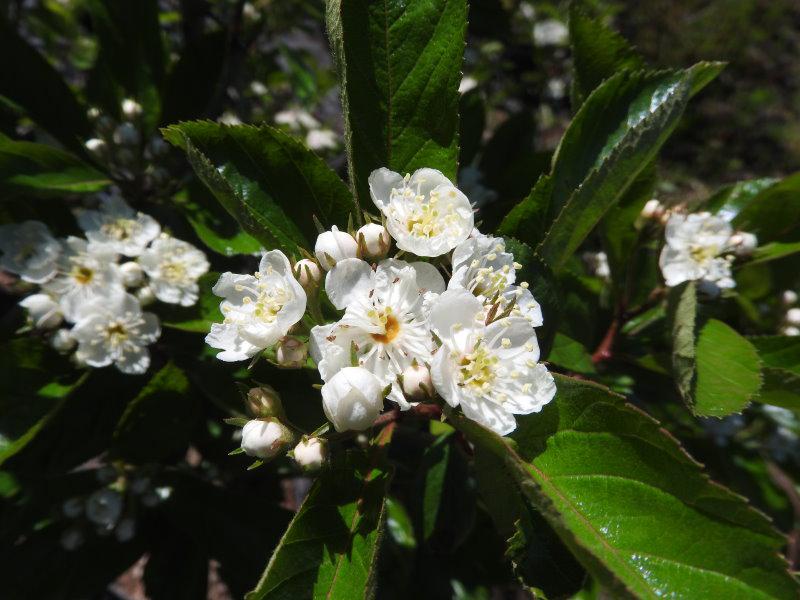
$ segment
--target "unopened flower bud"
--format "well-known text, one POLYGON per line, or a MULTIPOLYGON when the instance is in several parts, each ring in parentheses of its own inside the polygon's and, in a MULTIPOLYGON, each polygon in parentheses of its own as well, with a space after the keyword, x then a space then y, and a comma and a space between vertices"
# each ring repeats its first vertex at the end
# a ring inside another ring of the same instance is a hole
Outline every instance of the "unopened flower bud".
POLYGON ((786 336, 791 337, 800 336, 800 327, 792 326, 785 326, 780 330, 780 334, 786 336))
POLYGON ((262 386, 252 388, 248 391, 246 399, 247 408, 250 414, 255 417, 280 417, 284 414, 279 394, 271 387, 267 385, 260 385, 262 386))
POLYGON ((733 248, 736 255, 741 256, 750 256, 758 245, 757 237, 754 234, 746 232, 735 232, 728 241, 733 248))
POLYGON ((93 523, 106 526, 115 524, 119 518, 122 511, 122 499, 119 493, 108 488, 104 488, 93 493, 86 501, 86 516, 93 523))
POLYGON ((329 270, 335 266, 338 262, 347 258, 353 258, 357 257, 358 245, 355 239, 349 233, 340 231, 334 225, 330 231, 324 232, 318 236, 315 246, 315 255, 323 269, 329 270))
POLYGON ((320 468, 326 460, 327 454, 327 445, 325 441, 317 437, 313 437, 301 441, 293 450, 293 456, 296 462, 302 467, 307 470, 316 470, 320 468))
POLYGON ((92 121, 94 121, 100 117, 101 113, 101 111, 96 107, 90 107, 87 111, 87 118, 92 121))
POLYGON ((357 232, 355 237, 358 243, 360 256, 367 258, 382 258, 388 253, 391 243, 391 239, 387 231, 382 225, 375 223, 368 223, 360 228, 357 232))
POLYGON ((640 214, 643 219, 652 220, 660 220, 665 212, 664 206, 656 199, 652 199, 646 202, 640 214))
POLYGON ((797 303, 798 299, 798 294, 792 290, 786 290, 782 293, 781 300, 783 305, 788 307, 793 305, 797 303))
POLYGON ((421 401, 430 397, 433 387, 430 371, 427 366, 420 364, 407 366, 402 375, 402 389, 407 398, 413 401, 421 401))
POLYGON ((148 286, 143 286, 136 291, 136 296, 139 301, 141 306, 144 307, 149 305, 155 302, 155 295, 152 289, 148 286))
POLYGON ((383 407, 382 385, 375 375, 362 367, 347 367, 337 372, 321 389, 323 401, 323 409, 327 417, 337 431, 362 431, 369 428, 383 407))
POLYGON ((790 308, 786 313, 785 320, 789 325, 800 326, 800 308, 790 308))
POLYGON ((56 331, 50 339, 50 344, 53 349, 61 353, 66 353, 70 351, 78 344, 68 329, 63 328, 56 331))
POLYGON ((114 130, 113 139, 116 144, 127 146, 134 146, 139 144, 140 140, 140 135, 138 129, 131 123, 122 123, 114 130))
POLYGON ((134 261, 129 261, 121 264, 119 267, 123 284, 127 287, 138 287, 143 281, 143 270, 139 263, 134 261))
POLYGON ((107 150, 107 145, 105 141, 101 139, 97 138, 93 138, 86 140, 84 145, 88 151, 96 155, 103 155, 107 150))
POLYGON ((275 418, 252 420, 245 424, 242 431, 241 447, 247 455, 263 459, 271 458, 277 455, 293 441, 293 434, 285 425, 275 418))
POLYGON ((143 111, 142 107, 139 103, 132 99, 124 99, 121 106, 123 115, 129 119, 133 119, 141 115, 143 111))
POLYGON ((320 268, 316 262, 309 259, 303 259, 294 264, 293 272, 296 278, 303 288, 307 290, 316 287, 320 282, 322 274, 320 268))
POLYGON ((63 315, 59 304, 48 294, 39 293, 28 296, 19 302, 19 305, 28 311, 28 317, 33 327, 40 329, 52 329, 58 327, 63 321, 63 315))
POLYGON ((290 337, 286 337, 281 340, 277 349, 277 360, 280 365, 287 368, 300 368, 305 365, 308 354, 307 345, 298 339, 290 337))

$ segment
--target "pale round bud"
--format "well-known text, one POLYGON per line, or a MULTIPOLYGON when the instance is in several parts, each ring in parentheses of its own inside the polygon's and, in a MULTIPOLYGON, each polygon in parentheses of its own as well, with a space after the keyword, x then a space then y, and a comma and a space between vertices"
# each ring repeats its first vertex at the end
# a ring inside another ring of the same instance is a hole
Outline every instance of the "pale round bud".
POLYGON ((130 517, 126 517, 121 519, 114 531, 116 539, 121 542, 126 542, 130 540, 134 537, 136 528, 136 523, 134 519, 130 517))
POLYGON ((76 527, 71 527, 63 532, 60 539, 61 546, 68 551, 74 551, 84 543, 84 536, 81 530, 76 527))
POLYGON ((60 306, 49 294, 37 293, 26 297, 19 302, 20 306, 27 310, 29 319, 33 327, 40 329, 52 329, 58 327, 63 321, 63 316, 60 306))
POLYGON ((798 294, 792 290, 786 290, 782 293, 781 300, 783 305, 788 307, 793 305, 798 302, 798 294))
POLYGON ((143 111, 142 105, 132 99, 128 98, 123 100, 121 106, 123 115, 129 119, 133 119, 140 116, 143 111))
POLYGON ((323 401, 323 409, 327 417, 337 431, 362 431, 370 427, 375 419, 379 414, 383 406, 382 385, 375 375, 366 369, 359 367, 347 367, 337 372, 321 389, 323 401))
POLYGON ((134 146, 139 144, 141 138, 138 129, 131 123, 122 123, 114 130, 113 139, 116 144, 127 146, 134 146))
POLYGON ((283 415, 283 410, 281 400, 279 394, 271 387, 267 385, 263 385, 249 389, 247 394, 246 401, 248 411, 255 417, 279 417, 283 415))
POLYGON ((728 241, 733 248, 735 253, 740 256, 750 256, 758 245, 757 236, 751 233, 745 232, 735 232, 728 241))
POLYGON ((101 114, 101 111, 96 107, 90 107, 87 111, 87 118, 92 121, 93 121, 99 118, 101 114))
POLYGON ((106 488, 94 492, 87 500, 85 509, 87 518, 92 522, 99 525, 108 526, 116 523, 122 511, 123 504, 121 496, 117 491, 106 488))
POLYGON ((90 152, 97 155, 103 155, 107 150, 107 145, 105 141, 101 139, 97 138, 93 138, 86 140, 85 145, 86 149, 90 152))
POLYGON ((800 336, 800 327, 792 326, 785 326, 780 330, 780 334, 786 336, 791 337, 800 336))
POLYGON ((429 397, 433 387, 430 371, 427 366, 421 364, 407 366, 402 375, 402 389, 407 398, 413 401, 421 401, 429 397))
POLYGON ((300 368, 305 365, 308 354, 307 345, 298 339, 290 337, 286 337, 281 340, 278 346, 276 354, 278 363, 283 367, 290 368, 300 368))
POLYGON ((641 217, 644 219, 660 220, 664 213, 664 206, 656 199, 652 199, 646 202, 641 212, 641 217))
POLYGON ((70 330, 63 328, 56 331, 50 339, 50 344, 53 349, 61 353, 66 353, 72 350, 76 346, 77 342, 72 335, 70 330))
POLYGON ((152 289, 148 286, 143 286, 136 291, 136 296, 139 301, 141 306, 144 307, 152 304, 156 301, 155 295, 152 289))
POLYGON ((277 455, 291 443, 293 436, 291 432, 285 425, 275 418, 267 418, 269 419, 252 420, 245 424, 242 430, 242 437, 241 446, 245 453, 250 456, 263 459, 271 458, 277 455))
POLYGON ((785 320, 789 325, 800 326, 800 308, 790 308, 786 313, 785 320))
POLYGON ((297 444, 293 451, 293 455, 296 462, 302 467, 307 470, 315 470, 320 468, 325 462, 327 455, 327 451, 326 442, 320 438, 312 437, 297 444))
POLYGON ((382 225, 375 223, 368 223, 361 227, 357 232, 355 237, 359 245, 359 251, 362 257, 373 258, 382 258, 388 253, 391 243, 391 239, 387 231, 382 225))
POLYGON ((142 284, 144 277, 144 273, 142 268, 137 261, 128 261, 120 265, 119 268, 122 278, 123 284, 127 287, 136 287, 142 284))
POLYGON ((329 270, 335 266, 338 262, 347 258, 357 258, 358 245, 355 239, 349 233, 340 231, 334 225, 330 231, 323 232, 318 236, 315 246, 315 255, 323 269, 329 270))
POLYGON ((310 289, 316 287, 320 282, 322 275, 319 265, 315 261, 308 259, 303 259, 294 264, 293 272, 297 280, 304 289, 310 289))

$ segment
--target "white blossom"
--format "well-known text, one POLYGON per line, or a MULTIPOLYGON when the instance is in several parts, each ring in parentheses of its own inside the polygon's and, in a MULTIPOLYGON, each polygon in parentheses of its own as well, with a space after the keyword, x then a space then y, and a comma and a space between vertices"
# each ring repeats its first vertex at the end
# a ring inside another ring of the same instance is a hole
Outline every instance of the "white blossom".
POLYGON ((463 76, 459 85, 458 90, 459 94, 465 94, 478 86, 478 81, 474 78, 470 76, 463 76))
POLYGON ((320 468, 325 462, 327 455, 327 450, 325 441, 315 437, 300 441, 292 452, 295 461, 302 467, 308 470, 315 470, 320 468))
POLYGON ((377 223, 368 223, 361 227, 356 233, 355 238, 359 245, 359 253, 364 257, 375 259, 385 257, 389 250, 391 243, 391 239, 388 232, 385 227, 377 223))
POLYGON ((474 226, 474 214, 468 198, 460 191, 439 171, 428 168, 419 169, 412 175, 403 176, 385 168, 379 168, 369 175, 369 184, 372 200, 386 218, 386 227, 400 249, 424 257, 435 257, 447 253, 468 237, 474 226))
POLYGON ((197 280, 209 270, 209 264, 203 252, 187 242, 162 234, 139 256, 139 262, 149 278, 149 285, 156 297, 162 302, 190 306, 196 303, 199 296, 199 288, 197 280))
POLYGON ((355 353, 356 362, 376 376, 382 387, 393 386, 389 397, 405 409, 409 406, 396 380, 398 375, 414 361, 429 362, 433 344, 426 322, 424 300, 426 292, 441 293, 444 288, 444 281, 436 269, 428 263, 408 263, 394 259, 385 259, 374 268, 360 259, 347 259, 337 264, 327 276, 325 287, 329 298, 336 308, 346 309, 342 319, 334 324, 316 327, 312 330, 311 351, 323 380, 328 381, 341 369, 351 365, 351 352, 355 353))
POLYGON ((565 24, 560 21, 553 19, 547 19, 534 24, 533 35, 535 45, 540 47, 547 46, 558 46, 566 43, 568 36, 568 30, 565 24))
POLYGON ((725 254, 729 249, 729 242, 732 232, 730 224, 723 218, 704 212, 686 215, 674 213, 668 220, 665 232, 666 243, 659 258, 659 263, 667 286, 673 287, 687 281, 703 281, 717 288, 731 288, 736 285, 731 275, 731 264, 733 257, 725 254))
POLYGON ((339 146, 337 133, 329 129, 311 129, 306 135, 306 145, 312 150, 334 149, 339 146))
POLYGON ((798 295, 795 291, 791 290, 785 290, 781 296, 781 301, 784 306, 788 307, 793 305, 798 302, 798 295))
POLYGON ((51 295, 44 293, 37 293, 26 297, 19 302, 19 305, 28 311, 28 317, 32 326, 38 329, 52 329, 59 326, 63 321, 63 316, 61 308, 59 304, 51 295))
POLYGON ((346 232, 340 231, 337 226, 332 226, 331 230, 319 234, 315 244, 315 255, 323 269, 328 270, 332 268, 340 261, 349 258, 356 258, 358 250, 358 245, 354 237, 346 232))
POLYGON ((328 382, 324 384, 321 390, 325 415, 337 431, 362 431, 369 428, 382 409, 383 403, 382 391, 383 387, 378 379, 371 371, 361 367, 346 367, 335 374, 328 382))
POLYGON ((272 418, 252 420, 243 425, 241 447, 247 455, 263 459, 271 458, 275 456, 291 442, 293 436, 290 430, 277 419, 272 418))
POLYGON ((156 340, 160 334, 160 327, 157 317, 151 313, 143 312, 136 298, 126 293, 119 293, 109 297, 98 297, 82 306, 82 316, 71 331, 78 344, 76 358, 81 362, 93 367, 104 367, 113 363, 121 372, 128 374, 140 374, 146 371, 150 363, 150 356, 147 346, 156 340))
POLYGON ((785 321, 790 325, 796 326, 800 326, 800 308, 796 307, 788 309, 785 316, 785 321))
POLYGON ((250 358, 260 351, 274 344, 287 333, 289 329, 302 318, 306 308, 307 297, 303 288, 294 277, 288 259, 280 250, 273 250, 263 255, 258 272, 253 275, 241 275, 228 272, 223 273, 213 289, 213 293, 225 299, 219 305, 225 320, 220 324, 214 323, 205 341, 212 347, 224 350, 216 356, 222 361, 238 361, 250 358))
POLYGON ((63 328, 56 331, 49 340, 52 348, 61 353, 65 353, 71 351, 76 346, 77 342, 72 334, 70 330, 63 328))
POLYGON ((123 115, 128 118, 133 119, 138 117, 142 114, 143 110, 142 105, 133 99, 127 98, 122 101, 121 107, 123 115))
POLYGON ((160 224, 150 216, 134 210, 116 193, 102 195, 98 210, 83 209, 76 211, 77 220, 92 248, 104 252, 134 256, 140 255, 146 247, 160 232, 160 224))
POLYGON ((87 149, 94 154, 101 155, 105 153, 107 149, 107 144, 104 140, 97 138, 89 138, 84 144, 87 149))
POLYGON ((57 276, 42 286, 44 291, 60 297, 59 301, 66 319, 74 322, 82 308, 96 299, 106 299, 118 295, 124 291, 115 253, 92 246, 83 239, 71 236, 62 242, 62 251, 59 259, 57 276))
POLYGON ((539 349, 535 333, 528 320, 518 317, 509 317, 484 325, 484 308, 481 302, 466 290, 454 289, 446 292, 439 298, 430 315, 430 327, 442 342, 442 346, 435 354, 431 368, 432 381, 437 392, 452 406, 460 406, 466 416, 504 435, 514 430, 516 426, 514 415, 538 412, 555 396, 555 382, 545 366, 539 363, 539 349))
POLYGON ((315 118, 306 110, 298 108, 288 108, 275 114, 274 119, 276 124, 283 125, 294 131, 298 131, 302 129, 315 129, 320 127, 319 121, 315 118))
POLYGON ((19 224, 12 224, 0 225, 0 269, 19 275, 22 280, 34 283, 44 283, 54 276, 57 270, 57 264, 61 251, 61 245, 56 239, 52 237, 46 225, 38 221, 26 221, 19 224))

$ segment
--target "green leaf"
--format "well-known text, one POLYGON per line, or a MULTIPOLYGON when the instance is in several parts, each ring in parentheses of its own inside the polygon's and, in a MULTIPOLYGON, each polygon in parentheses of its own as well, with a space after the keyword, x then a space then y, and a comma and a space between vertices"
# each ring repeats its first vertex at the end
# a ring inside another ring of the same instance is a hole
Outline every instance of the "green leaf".
POLYGON ((417 547, 417 542, 415 537, 412 523, 407 511, 400 501, 387 496, 386 501, 386 524, 388 533, 397 544, 404 548, 412 549, 417 547))
POLYGON ((452 422, 483 452, 490 452, 505 466, 520 492, 541 511, 545 519, 580 561, 607 588, 612 597, 630 595, 640 598, 797 598, 798 586, 778 552, 785 542, 766 519, 739 496, 711 482, 692 458, 649 416, 626 405, 623 399, 598 385, 556 375, 557 397, 538 414, 517 417, 518 427, 510 441, 459 415, 451 415, 452 422))
POLYGON ((634 70, 642 69, 646 66, 643 59, 623 37, 609 28, 598 19, 590 17, 577 1, 570 4, 569 19, 569 33, 572 50, 573 70, 572 97, 573 109, 577 110, 589 94, 604 81, 623 69, 634 70))
POLYGON ((659 72, 644 71, 634 72, 623 71, 606 81, 589 96, 566 131, 555 155, 552 171, 552 193, 546 219, 553 224, 538 249, 544 260, 556 270, 561 268, 610 207, 617 203, 646 166, 654 159, 660 148, 675 128, 691 95, 718 74, 722 67, 717 63, 699 63, 688 70, 659 72))
POLYGON ((186 150, 191 164, 198 176, 230 214, 240 223, 244 230, 268 248, 280 247, 286 252, 295 254, 297 246, 306 247, 316 239, 317 231, 313 218, 317 217, 325 226, 338 225, 345 228, 354 205, 348 188, 323 161, 290 135, 268 126, 228 126, 207 121, 194 121, 171 126, 163 130, 165 140, 186 150))
POLYGON ((247 600, 272 599, 322 598, 347 600, 372 597, 378 553, 385 517, 385 495, 389 477, 385 471, 368 464, 363 455, 349 454, 344 461, 333 465, 318 478, 277 547, 255 589, 246 596, 247 600))
POLYGON ((184 307, 177 305, 158 304, 155 308, 160 318, 163 326, 186 331, 206 334, 210 331, 211 325, 216 322, 221 322, 222 316, 219 307, 221 299, 212 293, 212 289, 219 279, 219 273, 209 272, 200 277, 198 284, 200 289, 198 302, 190 307, 184 307))
POLYGON ((327 28, 340 79, 350 182, 361 208, 371 207, 367 178, 372 170, 383 166, 404 174, 422 167, 436 168, 455 182, 458 154, 458 113, 462 58, 465 42, 467 8, 465 0, 430 0, 423 2, 388 0, 382 2, 326 0, 327 28))
POLYGON ((800 337, 778 336, 757 336, 748 338, 749 342, 755 347, 762 362, 765 367, 770 367, 784 369, 800 376, 800 337))
POLYGON ((592 361, 590 354, 581 343, 561 333, 557 333, 554 340, 552 349, 548 357, 549 362, 578 373, 594 373, 596 370, 592 361))
MULTIPOLYGON (((178 206, 184 213, 193 229, 202 242, 211 250, 225 256, 230 256, 238 254, 253 255, 258 253, 262 247, 258 241, 243 230, 235 220, 223 208, 215 199, 211 198, 208 202, 201 204, 192 200, 181 202, 178 206)), ((204 187, 203 192, 207 193, 204 187)))
POLYGON ((670 289, 668 299, 668 320, 671 332, 672 346, 672 367, 677 388, 685 402, 691 406, 691 401, 695 372, 695 325, 697 310, 697 297, 696 286, 694 282, 690 282, 670 289))
POLYGON ((762 371, 763 382, 758 401, 800 411, 800 337, 774 336, 758 336, 748 338, 749 342, 756 348, 763 366, 762 371))
POLYGON ((30 196, 57 196, 67 194, 88 193, 97 192, 111 183, 106 176, 68 152, 47 145, 23 141, 15 141, 8 139, 0 139, 0 190, 13 193, 23 193, 30 196))
POLYGON ((41 55, 19 36, 11 25, 0 18, 0 56, 10 57, 0 71, 0 96, 4 97, 20 107, 23 112, 65 146, 79 154, 85 155, 83 142, 91 136, 91 128, 88 121, 85 108, 81 105, 55 68, 48 63, 41 55))
MULTIPOLYGON (((442 435, 431 446, 426 449, 423 461, 424 466, 421 470, 423 478, 422 519, 423 539, 427 541, 433 533, 442 504, 443 495, 450 456, 452 449, 450 435, 442 435)), ((446 510, 450 509, 449 505, 446 510)))
POLYGON ((696 367, 697 375, 692 408, 695 415, 721 417, 742 411, 757 394, 761 385, 760 366, 759 356, 751 343, 726 324, 710 318, 700 331, 696 348, 696 367))
POLYGON ((800 173, 796 173, 760 191, 747 205, 743 207, 733 220, 733 224, 736 228, 756 234, 760 243, 775 241, 794 241, 800 227, 800 173), (794 239, 786 240, 789 235, 794 235, 794 239))
POLYGON ((761 192, 778 181, 769 177, 738 182, 725 186, 714 193, 705 203, 704 208, 713 213, 718 214, 726 219, 731 220, 761 192))
POLYGON ((748 265, 763 263, 784 258, 800 252, 800 242, 770 242, 770 243, 757 247, 753 253, 752 260, 748 262, 748 265))
POLYGON ((189 382, 183 371, 170 362, 152 377, 135 398, 129 403, 116 428, 112 445, 112 453, 134 463, 149 462, 166 458, 179 453, 186 448, 197 411, 198 402, 195 395, 189 393, 189 382))
POLYGON ((762 403, 779 406, 797 411, 800 411, 800 376, 795 372, 789 370, 778 368, 766 367, 762 369, 762 375, 763 381, 761 390, 757 400, 762 403))
POLYGON ((538 180, 527 197, 514 206, 504 218, 497 230, 498 234, 528 240, 535 245, 543 240, 549 223, 547 214, 552 196, 552 179, 550 175, 542 175, 538 180))

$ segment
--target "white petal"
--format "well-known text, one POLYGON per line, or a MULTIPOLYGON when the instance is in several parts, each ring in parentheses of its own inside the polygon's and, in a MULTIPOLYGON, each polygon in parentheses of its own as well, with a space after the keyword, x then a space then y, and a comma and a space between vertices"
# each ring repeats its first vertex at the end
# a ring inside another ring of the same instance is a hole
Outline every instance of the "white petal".
POLYGON ((371 197, 376 206, 382 211, 388 206, 391 190, 397 188, 402 188, 404 184, 403 180, 403 176, 386 168, 379 168, 371 173, 368 179, 371 197))
POLYGON ((346 308, 355 298, 368 294, 371 284, 373 271, 369 264, 362 260, 355 258, 349 258, 340 261, 328 272, 325 282, 325 290, 329 298, 336 308, 341 310, 346 308))
POLYGON ((150 357, 148 349, 145 347, 134 346, 126 349, 123 355, 115 361, 116 367, 122 372, 128 374, 141 374, 146 372, 150 364, 150 357))
POLYGON ((442 276, 438 269, 430 263, 417 261, 410 264, 416 272, 416 280, 418 288, 424 293, 429 292, 440 294, 445 290, 446 285, 442 276))
POLYGON ((481 302, 466 290, 458 289, 445 291, 440 297, 432 309, 428 321, 430 327, 443 342, 453 348, 463 349, 465 338, 475 332, 483 329, 483 324, 476 320, 476 315, 483 315, 483 306, 481 302))
POLYGON ((500 435, 506 435, 512 432, 516 427, 516 422, 513 414, 500 405, 490 401, 476 402, 465 401, 461 403, 462 410, 467 417, 474 420, 491 429, 500 435))

